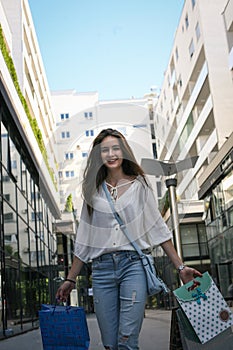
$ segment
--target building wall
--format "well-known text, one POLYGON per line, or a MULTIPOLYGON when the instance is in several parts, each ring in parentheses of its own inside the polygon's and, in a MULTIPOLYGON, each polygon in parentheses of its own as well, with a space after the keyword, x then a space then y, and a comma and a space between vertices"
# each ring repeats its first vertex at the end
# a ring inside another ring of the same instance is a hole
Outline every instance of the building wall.
MULTIPOLYGON (((52 97, 57 120, 57 134, 59 161, 60 196, 61 210, 64 210, 64 205, 69 194, 72 194, 75 209, 77 210, 77 214, 79 217, 82 202, 81 199, 81 184, 86 161, 92 142, 99 132, 104 128, 116 128, 124 134, 132 148, 139 163, 142 157, 153 157, 149 124, 149 117, 147 105, 147 99, 115 100, 113 101, 99 101, 97 93, 78 93, 74 91, 64 91, 62 92, 53 92, 52 97)), ((156 179, 150 178, 156 191, 156 179)))
MULTIPOLYGON (((232 57, 233 35, 233 22, 232 1, 217 0, 213 1, 192 1, 186 0, 181 15, 175 36, 168 65, 157 104, 154 108, 154 119, 158 157, 162 161, 176 162, 194 156, 199 156, 195 166, 177 174, 177 192, 181 239, 183 256, 187 264, 193 264, 202 269, 209 269, 225 297, 227 297, 227 287, 232 281, 232 210, 231 206, 232 198, 232 159, 228 157, 231 151, 233 126, 232 122, 233 102, 232 57), (202 209, 195 210, 196 203, 202 204, 202 209), (206 210, 210 203, 214 207, 210 210, 206 210), (224 171, 221 170, 221 161, 224 171), (198 262, 198 253, 200 257, 198 262)), ((164 217, 169 221, 171 220, 169 210, 164 217)))
POLYGON ((194 169, 179 174, 179 183, 177 189, 178 195, 184 199, 197 199, 198 186, 196 180, 210 162, 231 132, 232 128, 231 115, 232 117, 233 101, 232 97, 233 91, 232 77, 228 65, 228 59, 229 51, 226 31, 223 18, 224 2, 220 0, 216 0, 210 4, 208 1, 196 1, 194 7, 191 1, 185 2, 176 33, 158 103, 155 109, 155 124, 157 139, 158 158, 162 160, 175 161, 198 155, 199 159, 194 169))
MULTIPOLYGON (((55 220, 60 218, 60 211, 58 205, 58 192, 55 187, 48 168, 31 127, 30 123, 1 51, 0 52, 0 67, 1 71, 0 84, 0 104, 1 108, 0 119, 1 142, 0 149, 0 230, 0 337, 13 334, 35 327, 41 303, 51 303, 54 299, 55 292, 57 288, 55 280, 58 273, 57 268, 57 248, 56 235, 53 229, 55 220)), ((0 1, 0 22, 5 43, 14 62, 18 80, 20 84, 21 92, 28 104, 32 117, 36 119, 42 130, 42 135, 48 140, 52 128, 48 122, 48 128, 43 126, 40 116, 54 120, 46 111, 46 101, 42 110, 42 98, 47 101, 48 97, 43 87, 44 94, 38 95, 40 85, 37 80, 46 81, 46 76, 42 77, 43 73, 32 69, 34 60, 40 63, 40 57, 32 47, 33 59, 29 59, 30 52, 25 33, 30 28, 30 38, 36 43, 33 30, 33 22, 30 23, 30 15, 26 20, 28 8, 27 1, 0 1), (27 60, 30 61, 30 75, 25 68, 27 60), (29 88, 29 80, 33 82, 29 88), (26 45, 28 50, 25 55, 26 45)), ((53 158, 54 165, 54 145, 48 151, 49 159, 53 158)))
POLYGON ((46 150, 48 156, 49 164, 53 172, 55 180, 57 181, 57 164, 56 141, 54 137, 56 124, 52 106, 50 91, 36 34, 29 6, 27 0, 1 0, 2 7, 5 13, 10 30, 12 34, 12 47, 10 48, 10 52, 13 59, 19 84, 23 95, 26 101, 32 117, 35 118, 41 131, 46 150))
POLYGON ((200 187, 199 196, 205 200, 205 220, 208 242, 211 261, 211 268, 212 274, 224 295, 224 296, 228 297, 232 296, 228 290, 229 285, 233 284, 233 134, 232 134, 213 160, 212 164, 207 167, 206 176, 203 175, 199 182, 200 187))

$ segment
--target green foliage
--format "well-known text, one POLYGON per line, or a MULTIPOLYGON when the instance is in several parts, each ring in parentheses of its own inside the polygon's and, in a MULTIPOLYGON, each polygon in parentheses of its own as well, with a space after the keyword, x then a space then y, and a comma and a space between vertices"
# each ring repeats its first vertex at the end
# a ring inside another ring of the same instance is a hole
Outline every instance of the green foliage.
POLYGON ((13 252, 13 248, 9 245, 5 245, 5 252, 6 256, 12 256, 13 252))
POLYGON ((53 182, 57 190, 57 188, 53 170, 50 166, 49 163, 47 153, 43 139, 41 131, 39 128, 38 124, 36 119, 31 116, 27 103, 21 91, 13 61, 10 55, 6 45, 2 31, 2 28, 0 24, 0 49, 4 58, 16 90, 29 121, 30 125, 32 129, 45 162, 48 169, 53 182))
POLYGON ((73 206, 72 195, 70 194, 67 198, 65 206, 65 211, 68 212, 73 212, 74 207, 73 206))
POLYGON ((169 201, 168 191, 167 190, 164 196, 164 197, 159 200, 159 209, 161 213, 162 216, 164 216, 169 207, 170 206, 169 201))

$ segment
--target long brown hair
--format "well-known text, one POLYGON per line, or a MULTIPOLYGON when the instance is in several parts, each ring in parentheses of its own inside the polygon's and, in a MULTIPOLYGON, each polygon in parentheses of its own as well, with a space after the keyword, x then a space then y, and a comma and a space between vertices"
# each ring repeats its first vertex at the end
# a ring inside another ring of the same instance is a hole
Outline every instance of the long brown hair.
POLYGON ((137 162, 134 155, 132 150, 125 138, 120 132, 114 129, 108 128, 101 131, 93 141, 92 148, 88 157, 86 167, 84 171, 84 177, 82 187, 82 191, 83 197, 87 204, 89 214, 93 213, 92 212, 92 197, 95 192, 106 178, 107 176, 107 169, 102 160, 101 155, 100 144, 107 136, 111 136, 116 137, 119 141, 123 156, 122 168, 124 173, 127 175, 136 176, 141 175, 144 179, 146 183, 145 175, 143 170, 137 162))

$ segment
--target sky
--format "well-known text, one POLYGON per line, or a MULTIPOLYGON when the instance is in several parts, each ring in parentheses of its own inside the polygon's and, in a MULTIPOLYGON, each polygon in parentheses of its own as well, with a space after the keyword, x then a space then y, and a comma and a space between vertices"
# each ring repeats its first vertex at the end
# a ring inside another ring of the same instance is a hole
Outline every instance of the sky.
POLYGON ((100 100, 128 99, 132 97, 141 98, 150 91, 151 87, 161 88, 164 73, 167 67, 172 48, 176 30, 182 11, 184 0, 121 0, 114 1, 106 0, 28 0, 31 11, 50 90, 75 90, 79 92, 89 92, 98 91, 100 100))

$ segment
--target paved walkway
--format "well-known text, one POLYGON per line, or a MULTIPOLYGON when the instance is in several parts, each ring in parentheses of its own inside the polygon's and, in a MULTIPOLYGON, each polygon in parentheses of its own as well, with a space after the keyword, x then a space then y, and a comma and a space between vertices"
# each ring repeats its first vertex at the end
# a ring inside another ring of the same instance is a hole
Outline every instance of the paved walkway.
MULTIPOLYGON (((163 310, 146 310, 146 316, 144 320, 142 329, 140 337, 140 350, 154 350, 156 347, 156 350, 169 350, 170 336, 171 311, 163 310)), ((41 339, 40 328, 32 331, 3 340, 0 341, 0 350, 42 350, 43 348, 41 339)), ((96 319, 95 314, 87 315, 87 319, 91 342, 90 345, 89 350, 104 350, 100 339, 100 335, 96 319)))

